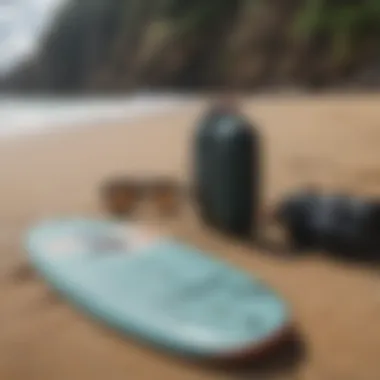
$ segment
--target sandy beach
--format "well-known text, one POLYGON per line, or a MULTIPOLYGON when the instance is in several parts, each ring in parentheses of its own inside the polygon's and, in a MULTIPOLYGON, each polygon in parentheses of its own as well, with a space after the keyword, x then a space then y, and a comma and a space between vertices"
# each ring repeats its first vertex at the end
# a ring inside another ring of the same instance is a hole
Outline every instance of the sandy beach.
MULTIPOLYGON (((272 370, 252 370, 249 374, 211 370, 191 364, 186 364, 119 337, 80 313, 50 291, 41 279, 21 275, 26 259, 21 240, 27 228, 40 218, 76 215, 101 216, 97 192, 99 183, 108 177, 119 175, 170 175, 184 182, 188 181, 191 149, 190 142, 195 122, 203 106, 200 101, 166 114, 128 121, 128 125, 107 125, 67 131, 0 140, 1 189, 0 206, 0 379, 9 380, 124 380, 179 379, 184 380, 223 379, 378 380, 380 376, 380 278, 376 267, 336 261, 321 255, 302 255, 295 257, 276 255, 237 243, 204 227, 188 204, 175 220, 164 221, 149 213, 143 215, 148 221, 164 226, 183 239, 212 252, 237 266, 258 274, 287 298, 292 307, 295 321, 304 345, 304 353, 290 365, 284 364, 272 370)), ((348 191, 354 194, 380 195, 380 96, 331 96, 310 97, 292 96, 259 97, 245 100, 244 110, 262 131, 265 144, 265 204, 270 205, 290 190, 314 181, 327 191, 348 191)))

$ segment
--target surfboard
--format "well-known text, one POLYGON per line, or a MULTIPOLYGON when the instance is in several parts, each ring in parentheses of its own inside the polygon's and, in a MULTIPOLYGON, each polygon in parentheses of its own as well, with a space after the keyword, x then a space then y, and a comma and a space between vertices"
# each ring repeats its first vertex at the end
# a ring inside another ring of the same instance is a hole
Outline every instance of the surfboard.
POLYGON ((231 359, 258 352, 280 338, 290 325, 290 314, 288 304, 263 281, 233 267, 207 253, 168 236, 162 235, 132 223, 121 223, 110 221, 74 218, 61 220, 51 220, 40 223, 28 232, 26 246, 32 265, 51 286, 89 314, 122 332, 159 348, 169 350, 176 354, 205 359, 231 359))

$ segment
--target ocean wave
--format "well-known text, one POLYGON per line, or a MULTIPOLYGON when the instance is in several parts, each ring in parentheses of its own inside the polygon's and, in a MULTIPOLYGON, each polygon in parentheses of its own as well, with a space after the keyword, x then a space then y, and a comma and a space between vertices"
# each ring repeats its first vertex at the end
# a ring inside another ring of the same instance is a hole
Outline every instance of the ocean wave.
POLYGON ((107 122, 122 122, 139 117, 148 116, 154 114, 162 114, 189 103, 190 99, 176 95, 171 96, 149 95, 120 98, 81 98, 75 99, 33 98, 29 99, 25 98, 14 98, 0 97, 0 136, 3 137, 30 134, 37 134, 63 127, 86 125, 94 125, 107 122))

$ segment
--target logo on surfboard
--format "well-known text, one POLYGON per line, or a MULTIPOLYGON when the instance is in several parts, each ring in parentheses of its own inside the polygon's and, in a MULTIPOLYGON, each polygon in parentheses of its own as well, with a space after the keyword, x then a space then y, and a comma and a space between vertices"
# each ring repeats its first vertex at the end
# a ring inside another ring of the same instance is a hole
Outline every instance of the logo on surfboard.
POLYGON ((143 249, 148 247, 153 244, 159 239, 160 235, 154 231, 144 227, 124 226, 121 225, 103 229, 89 229, 73 231, 53 238, 48 241, 46 247, 46 251, 56 257, 62 257, 84 255, 98 255, 121 254, 136 254, 143 249))

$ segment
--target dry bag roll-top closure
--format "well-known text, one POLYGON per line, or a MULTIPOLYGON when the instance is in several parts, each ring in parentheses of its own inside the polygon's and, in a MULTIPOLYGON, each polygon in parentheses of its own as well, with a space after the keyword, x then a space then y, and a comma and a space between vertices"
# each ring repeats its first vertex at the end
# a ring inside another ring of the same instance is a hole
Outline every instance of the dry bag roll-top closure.
POLYGON ((200 214, 205 222, 226 232, 244 237, 255 237, 257 228, 257 219, 260 189, 260 141, 258 133, 240 113, 233 109, 222 107, 214 107, 201 121, 196 132, 195 145, 195 186, 200 214))

